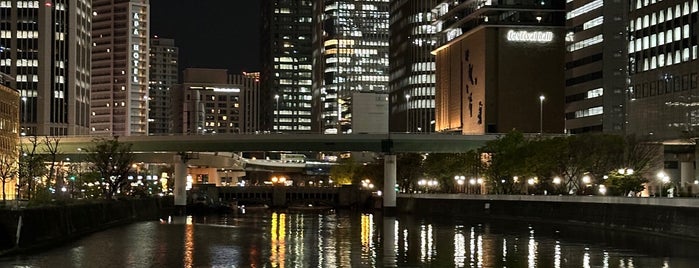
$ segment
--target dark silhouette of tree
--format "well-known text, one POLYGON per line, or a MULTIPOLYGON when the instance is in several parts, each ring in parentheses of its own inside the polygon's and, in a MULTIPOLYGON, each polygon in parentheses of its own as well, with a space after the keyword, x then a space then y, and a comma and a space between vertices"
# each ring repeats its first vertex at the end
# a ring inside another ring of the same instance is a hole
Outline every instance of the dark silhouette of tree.
POLYGON ((31 136, 26 139, 30 141, 26 144, 20 144, 19 164, 18 169, 19 176, 18 185, 18 189, 24 188, 26 186, 27 199, 31 199, 34 188, 34 181, 36 177, 43 176, 46 172, 42 156, 38 154, 37 150, 39 144, 37 136, 31 136))
POLYGON ((93 141, 94 145, 87 149, 87 159, 92 165, 92 170, 100 174, 100 182, 103 183, 103 191, 105 198, 112 199, 114 195, 128 183, 127 177, 131 170, 134 160, 134 156, 131 150, 131 144, 118 142, 118 136, 110 140, 102 138, 98 138, 93 141))

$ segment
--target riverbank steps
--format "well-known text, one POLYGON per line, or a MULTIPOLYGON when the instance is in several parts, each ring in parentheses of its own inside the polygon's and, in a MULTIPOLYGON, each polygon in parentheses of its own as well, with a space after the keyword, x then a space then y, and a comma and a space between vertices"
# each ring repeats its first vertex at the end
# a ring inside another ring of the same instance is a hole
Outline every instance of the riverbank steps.
POLYGON ((12 206, 9 201, 5 208, 0 208, 0 255, 5 255, 35 250, 46 247, 58 245, 94 232, 116 226, 144 220, 157 220, 172 209, 172 198, 139 198, 137 199, 103 200, 61 205, 51 205, 23 208, 17 208, 12 206))
POLYGON ((408 195, 403 194, 398 197, 397 207, 398 213, 413 213, 426 216, 449 215, 455 217, 505 219, 578 225, 593 226, 604 228, 665 236, 688 240, 699 241, 699 198, 656 198, 622 197, 568 196, 487 195, 439 194, 408 195))

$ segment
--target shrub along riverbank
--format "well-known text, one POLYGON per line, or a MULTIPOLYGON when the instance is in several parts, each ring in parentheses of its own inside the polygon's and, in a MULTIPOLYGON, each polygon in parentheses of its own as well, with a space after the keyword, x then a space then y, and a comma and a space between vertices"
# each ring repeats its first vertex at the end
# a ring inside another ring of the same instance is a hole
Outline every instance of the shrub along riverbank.
POLYGON ((36 207, 13 209, 9 205, 5 208, 0 208, 0 255, 9 254, 58 244, 97 231, 103 230, 110 227, 145 220, 156 220, 172 209, 172 198, 141 198, 143 199, 105 200, 57 205, 48 205, 36 207))

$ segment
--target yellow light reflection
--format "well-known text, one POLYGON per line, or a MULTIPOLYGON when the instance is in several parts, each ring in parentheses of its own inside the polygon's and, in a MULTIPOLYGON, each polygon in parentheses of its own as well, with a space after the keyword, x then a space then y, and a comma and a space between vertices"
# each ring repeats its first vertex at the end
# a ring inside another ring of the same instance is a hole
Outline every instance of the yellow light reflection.
POLYGON ((361 217, 361 233, 362 253, 370 253, 372 246, 373 228, 372 230, 373 224, 373 214, 363 214, 361 217))
POLYGON ((589 248, 585 248, 585 250, 583 258, 583 267, 586 268, 590 268, 590 257, 589 248))
POLYGON ((270 260, 272 267, 285 267, 285 260, 286 246, 285 242, 286 214, 273 212, 272 214, 271 223, 270 233, 271 241, 271 249, 270 260))
POLYGON ((187 216, 185 223, 185 232, 184 255, 184 267, 189 268, 193 267, 194 244, 194 240, 193 236, 194 228, 192 220, 192 216, 187 216))

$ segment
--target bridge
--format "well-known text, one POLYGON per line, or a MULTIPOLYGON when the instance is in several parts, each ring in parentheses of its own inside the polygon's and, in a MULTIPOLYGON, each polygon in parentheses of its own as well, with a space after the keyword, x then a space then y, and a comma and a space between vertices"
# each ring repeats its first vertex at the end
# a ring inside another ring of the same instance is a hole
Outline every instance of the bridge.
MULTIPOLYGON (((497 139, 500 134, 476 135, 457 135, 437 133, 340 134, 336 135, 316 134, 277 133, 273 134, 230 134, 196 135, 140 136, 131 136, 119 137, 119 141, 131 144, 132 151, 137 154, 156 154, 166 159, 170 159, 174 165, 174 185, 175 205, 183 207, 186 203, 186 193, 185 188, 187 172, 187 161, 191 158, 181 153, 194 152, 203 152, 217 154, 221 152, 226 153, 252 151, 304 151, 347 152, 368 151, 384 153, 384 189, 392 189, 396 182, 396 153, 413 152, 448 153, 463 152, 481 147, 489 141, 497 139)), ((73 136, 69 137, 59 137, 58 150, 61 154, 71 158, 80 159, 93 144, 94 136, 73 136)), ((384 208, 396 208, 396 193, 392 191, 386 191, 383 198, 384 208)), ((22 142, 27 143, 27 137, 23 137, 22 142)), ((108 135, 101 138, 112 139, 108 135)))
MULTIPOLYGON (((132 150, 137 153, 170 152, 233 152, 256 151, 333 151, 337 152, 350 151, 365 151, 398 153, 409 152, 421 152, 448 153, 463 152, 481 147, 488 141, 496 139, 501 134, 473 135, 430 134, 401 133, 389 133, 385 134, 342 134, 338 135, 316 134, 230 134, 196 135, 140 136, 130 136, 118 137, 121 142, 132 144, 132 150)), ((65 136, 60 138, 59 148, 60 152, 80 154, 93 145, 93 139, 102 137, 112 139, 108 136, 65 136)), ((22 137, 22 143, 28 142, 26 137, 22 137)))

